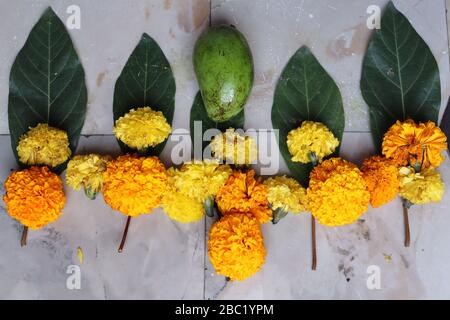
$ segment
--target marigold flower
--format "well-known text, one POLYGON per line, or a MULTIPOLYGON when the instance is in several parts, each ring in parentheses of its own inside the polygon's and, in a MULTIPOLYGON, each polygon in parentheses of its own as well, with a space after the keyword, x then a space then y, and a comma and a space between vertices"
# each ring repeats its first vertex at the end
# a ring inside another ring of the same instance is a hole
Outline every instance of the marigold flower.
POLYGON ((65 202, 65 197, 63 188, 63 184, 59 176, 53 173, 46 167, 37 167, 33 166, 28 169, 13 172, 7 179, 5 183, 5 187, 6 193, 3 198, 7 211, 12 218, 16 219, 25 226, 34 229, 39 229, 49 223, 56 221, 62 213, 65 202))
POLYGON ((224 132, 214 136, 210 144, 211 151, 214 157, 231 163, 240 165, 253 163, 257 158, 257 148, 254 139, 248 136, 242 136, 231 127, 224 132))
POLYGON ((183 194, 192 198, 199 202, 203 203, 208 197, 214 196, 232 173, 232 169, 227 165, 220 165, 218 161, 210 160, 206 160, 202 161, 197 161, 190 163, 186 163, 178 170, 174 170, 173 179, 174 186, 183 194))
POLYGON ((292 130, 288 133, 287 142, 288 149, 292 157, 292 161, 296 162, 307 163, 312 162, 312 158, 316 158, 318 162, 321 162, 323 158, 333 153, 339 145, 339 141, 327 127, 323 123, 310 121, 303 121, 300 127, 292 130))
POLYGON ((200 202, 180 192, 172 186, 168 188, 161 201, 161 205, 163 209, 169 217, 171 219, 183 223, 187 223, 199 221, 204 215, 205 210, 202 202, 200 202))
POLYGON ((212 226, 209 233, 208 246, 208 254, 211 262, 217 273, 228 277, 232 280, 244 280, 259 271, 264 262, 266 253, 262 233, 258 221, 250 216, 243 214, 232 214, 224 216, 212 226))
POLYGON ((159 206, 161 198, 166 190, 167 184, 167 176, 164 166, 157 157, 139 157, 136 155, 124 155, 108 162, 106 171, 103 174, 103 193, 105 202, 110 205, 112 209, 117 210, 124 214, 132 217, 151 212, 151 210, 159 206))
POLYGON ((103 173, 106 169, 107 163, 111 160, 111 156, 103 156, 95 154, 91 154, 87 155, 76 155, 68 162, 66 174, 66 183, 75 190, 79 190, 83 185, 88 198, 94 199, 97 193, 101 191, 103 183, 103 173))
POLYGON ((413 120, 409 119, 403 122, 398 121, 388 130, 384 136, 382 146, 382 153, 388 158, 393 159, 397 166, 404 166, 409 165, 413 166, 417 163, 421 164, 422 169, 430 167, 437 168, 444 159, 441 152, 447 150, 447 138, 440 128, 436 126, 434 122, 429 121, 425 123, 416 124, 413 120))
POLYGON ((21 136, 17 149, 19 160, 23 163, 29 165, 44 165, 54 167, 65 162, 70 157, 71 153, 68 136, 65 131, 52 127, 45 123, 41 123, 34 127, 29 129, 27 133, 21 136))
POLYGON ((423 204, 431 202, 439 202, 443 197, 445 186, 440 175, 436 170, 429 168, 417 173, 415 173, 414 169, 410 167, 402 167, 400 170, 400 195, 414 204, 423 204))
POLYGON ((309 210, 313 215, 321 224, 331 226, 338 226, 352 223, 360 217, 368 208, 370 194, 367 190, 367 186, 360 170, 353 164, 340 158, 332 158, 325 161, 313 169, 310 175, 310 183, 307 192, 309 210))
MULTIPOLYGON (((205 212, 203 204, 200 200, 190 196, 189 192, 184 192, 188 190, 182 190, 177 186, 183 187, 183 177, 180 170, 170 167, 167 171, 168 181, 168 186, 166 192, 165 192, 161 201, 161 206, 169 217, 173 220, 184 223, 196 222, 202 218, 205 212)), ((191 179, 188 175, 186 180, 191 179)), ((191 183, 191 187, 195 187, 192 183, 191 183)))
POLYGON ((252 214, 260 223, 269 222, 272 218, 272 211, 269 207, 269 204, 267 196, 267 188, 259 181, 254 178, 255 173, 254 170, 249 170, 245 172, 239 171, 234 171, 223 186, 218 191, 215 198, 219 209, 222 214, 225 215, 237 212, 252 214))
POLYGON ((276 177, 265 180, 264 183, 268 190, 268 200, 271 205, 272 209, 275 210, 280 208, 285 211, 289 211, 295 214, 297 214, 303 211, 306 211, 307 200, 306 191, 296 180, 285 176, 276 176, 276 177))
POLYGON ((149 147, 153 147, 165 141, 171 132, 171 128, 164 115, 161 111, 154 111, 149 106, 136 109, 131 109, 128 113, 116 120, 114 131, 116 138, 120 140, 130 147, 139 150, 149 147))
POLYGON ((364 178, 367 184, 368 190, 370 193, 370 202, 373 208, 379 207, 389 202, 395 198, 399 191, 399 187, 398 170, 395 164, 390 160, 384 157, 378 156, 374 156, 365 160, 361 169, 364 178))

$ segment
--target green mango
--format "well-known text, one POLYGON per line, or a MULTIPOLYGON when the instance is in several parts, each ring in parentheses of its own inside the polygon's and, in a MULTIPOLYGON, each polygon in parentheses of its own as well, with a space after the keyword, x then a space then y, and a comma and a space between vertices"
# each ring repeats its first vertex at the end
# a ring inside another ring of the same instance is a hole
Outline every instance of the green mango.
POLYGON ((209 118, 217 122, 223 122, 228 120, 239 113, 243 108, 252 88, 254 75, 252 54, 246 40, 242 34, 232 26, 215 26, 207 29, 201 34, 196 43, 193 57, 194 67, 204 104, 209 118))

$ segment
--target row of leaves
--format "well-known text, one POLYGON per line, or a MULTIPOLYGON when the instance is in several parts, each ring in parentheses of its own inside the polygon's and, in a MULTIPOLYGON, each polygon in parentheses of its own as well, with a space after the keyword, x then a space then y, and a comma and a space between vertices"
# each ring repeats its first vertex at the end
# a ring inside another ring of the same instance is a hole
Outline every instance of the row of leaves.
MULTIPOLYGON (((49 7, 32 30, 24 46, 19 53, 11 69, 9 103, 9 124, 13 149, 17 159, 16 149, 20 137, 31 127, 43 122, 69 132, 71 150, 75 152, 86 113, 87 93, 83 68, 64 25, 49 7)), ((431 120, 437 122, 441 98, 438 66, 429 48, 402 13, 390 2, 385 9, 381 22, 381 29, 375 30, 363 62, 361 89, 363 96, 369 107, 371 128, 376 146, 380 146, 383 134, 395 121, 411 118, 417 121, 431 120)), ((286 138, 289 131, 297 127, 305 120, 318 121, 326 124, 338 139, 342 140, 345 124, 343 104, 339 88, 307 47, 302 47, 293 55, 284 69, 276 86, 272 111, 272 123, 274 128, 279 130, 280 151, 293 177, 307 186, 311 166, 292 162, 286 143, 286 138)), ((145 33, 129 58, 115 85, 113 107, 114 121, 133 108, 147 105, 162 112, 171 124, 174 112, 175 82, 170 65, 157 43, 145 33)), ((229 127, 242 128, 245 122, 244 111, 225 123, 217 123, 208 118, 200 93, 195 97, 190 116, 190 128, 193 141, 202 138, 197 136, 210 128, 224 130, 229 127), (194 132, 194 121, 202 121, 202 132, 194 132)), ((154 148, 147 150, 147 154, 159 154, 164 147, 163 143, 154 148)), ((121 144, 123 152, 130 151, 125 145, 121 144)), ((57 171, 64 170, 62 165, 57 171)))

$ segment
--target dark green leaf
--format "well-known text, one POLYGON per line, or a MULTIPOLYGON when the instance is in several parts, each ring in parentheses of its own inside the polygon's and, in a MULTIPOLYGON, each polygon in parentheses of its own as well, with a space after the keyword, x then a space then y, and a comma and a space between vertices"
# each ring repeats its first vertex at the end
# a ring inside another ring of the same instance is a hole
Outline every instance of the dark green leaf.
MULTIPOLYGON (((113 108, 114 121, 123 116, 132 109, 148 106, 155 110, 162 111, 169 124, 172 124, 174 109, 175 92, 176 88, 173 74, 170 65, 163 52, 156 42, 148 34, 143 34, 142 38, 132 53, 128 60, 115 84, 113 108)), ((143 155, 158 155, 164 149, 165 141, 155 147, 139 152, 143 155)), ((123 152, 137 152, 119 141, 119 144, 123 152)))
POLYGON ((288 214, 288 211, 283 210, 282 208, 277 208, 279 209, 273 210, 273 214, 272 223, 275 224, 276 224, 283 218, 288 214))
MULTIPOLYGON (((68 133, 71 149, 74 154, 76 149, 85 118, 87 99, 87 92, 85 82, 85 76, 83 68, 63 23, 49 7, 31 31, 23 47, 18 54, 11 69, 8 114, 12 148, 18 162, 23 166, 18 159, 17 146, 21 135, 27 132, 29 128, 41 123, 47 123, 51 126, 64 130, 68 133)), ((66 163, 52 169, 56 172, 60 172, 65 169, 66 163)))
POLYGON ((344 113, 341 94, 336 84, 320 64, 308 48, 304 46, 293 55, 284 69, 276 86, 272 111, 272 124, 274 128, 279 130, 279 143, 280 151, 291 173, 291 175, 304 185, 308 185, 309 174, 312 169, 312 164, 304 164, 291 161, 291 154, 289 153, 286 141, 288 132, 300 126, 303 121, 307 120, 321 122, 325 124, 333 133, 337 139, 342 140, 344 125, 344 113))
MULTIPOLYGON (((207 114, 200 92, 198 92, 194 100, 193 105, 191 109, 190 116, 190 130, 191 138, 194 145, 194 141, 203 141, 203 135, 206 130, 213 128, 219 129, 222 132, 229 128, 243 129, 245 120, 244 110, 229 120, 224 122, 216 122, 210 119, 207 114), (194 121, 201 121, 202 129, 201 131, 194 131, 194 121)), ((209 143, 209 141, 204 141, 202 144, 204 149, 209 143)))
POLYGON ((391 125, 397 120, 405 120, 409 118, 419 122, 429 120, 437 122, 441 99, 439 70, 432 53, 427 45, 414 29, 406 17, 396 9, 390 1, 383 14, 381 21, 381 29, 375 31, 373 35, 363 62, 361 85, 362 94, 369 107, 372 134, 376 146, 381 147, 381 141, 384 134, 391 125))

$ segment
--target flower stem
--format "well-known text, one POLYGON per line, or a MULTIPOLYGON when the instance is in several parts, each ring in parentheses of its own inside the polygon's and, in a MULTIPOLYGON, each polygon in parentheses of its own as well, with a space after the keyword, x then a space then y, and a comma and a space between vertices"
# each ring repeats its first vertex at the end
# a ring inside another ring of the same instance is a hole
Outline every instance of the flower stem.
POLYGON ((317 166, 317 165, 319 161, 316 154, 314 153, 316 152, 310 152, 309 155, 310 160, 313 166, 313 167, 317 166))
POLYGON ((312 261, 311 268, 312 270, 316 270, 317 265, 316 238, 316 226, 315 219, 313 215, 311 215, 311 226, 312 244, 312 261))
MULTIPOLYGON (((312 270, 316 270, 317 266, 317 259, 316 238, 316 225, 314 216, 311 213, 311 226, 312 246, 312 261, 311 268, 312 270)), ((313 167, 317 167, 319 160, 314 152, 309 152, 309 157, 311 161, 313 167)))
POLYGON ((20 240, 21 247, 26 246, 27 242, 28 227, 24 225, 22 233, 21 242, 20 240))
POLYGON ((123 250, 126 240, 130 223, 131 219, 131 216, 128 216, 127 219, 123 235, 120 245, 118 249, 118 251, 120 254, 123 250))
POLYGON ((408 208, 404 203, 403 205, 403 209, 404 227, 404 233, 405 231, 404 240, 404 245, 405 247, 409 247, 410 245, 410 231, 408 213, 408 208))

